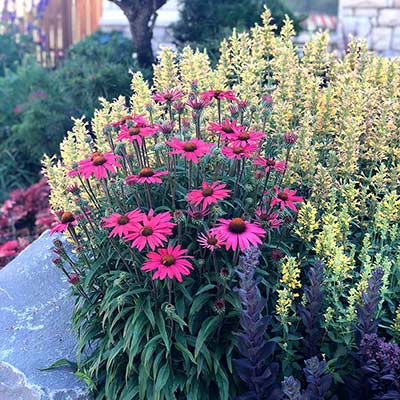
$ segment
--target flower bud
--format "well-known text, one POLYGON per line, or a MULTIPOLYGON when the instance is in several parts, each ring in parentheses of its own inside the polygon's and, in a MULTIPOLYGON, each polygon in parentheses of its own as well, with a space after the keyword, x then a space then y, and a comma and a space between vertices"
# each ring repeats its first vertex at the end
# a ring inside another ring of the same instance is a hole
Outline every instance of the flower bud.
POLYGON ((113 130, 112 126, 108 125, 106 125, 103 129, 103 134, 107 136, 108 135, 112 133, 113 131, 113 130))
POLYGON ((168 302, 165 306, 164 310, 165 312, 168 316, 172 316, 175 312, 175 308, 174 305, 173 305, 169 303, 168 302))
POLYGON ((57 239, 54 239, 53 241, 53 245, 57 248, 63 248, 63 244, 61 240, 57 239))
POLYGON ((273 260, 277 261, 281 260, 284 256, 284 254, 280 249, 274 248, 273 250, 272 248, 271 256, 273 260))
POLYGON ((219 273, 220 276, 222 280, 228 280, 230 277, 230 272, 228 268, 224 267, 223 269, 222 267, 219 273))
POLYGON ((61 265, 62 263, 62 262, 61 258, 57 257, 56 257, 52 259, 53 264, 57 265, 61 265))
POLYGON ((288 132, 282 136, 286 144, 291 145, 292 145, 297 142, 298 136, 293 132, 288 132))
POLYGON ((225 311, 225 302, 223 298, 220 298, 216 300, 213 305, 214 311, 218 314, 223 314, 225 311))
POLYGON ((78 274, 74 273, 70 274, 70 275, 68 279, 68 282, 73 285, 75 285, 79 283, 79 279, 80 279, 78 274))

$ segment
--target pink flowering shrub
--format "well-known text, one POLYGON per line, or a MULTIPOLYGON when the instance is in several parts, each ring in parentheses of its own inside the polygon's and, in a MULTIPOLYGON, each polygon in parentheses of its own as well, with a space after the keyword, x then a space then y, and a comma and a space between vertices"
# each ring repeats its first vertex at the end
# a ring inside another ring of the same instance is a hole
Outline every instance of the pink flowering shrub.
MULTIPOLYGON (((240 301, 236 291, 238 285, 235 272, 240 254, 252 247, 259 247, 263 260, 263 274, 278 274, 266 265, 274 265, 280 242, 286 237, 302 197, 282 183, 295 140, 288 140, 282 135, 269 136, 262 128, 264 121, 252 119, 252 110, 232 91, 185 92, 172 88, 152 96, 160 104, 161 116, 129 114, 107 124, 103 130, 104 138, 84 138, 89 150, 84 158, 63 167, 67 182, 64 196, 73 199, 73 208, 57 210, 58 221, 51 232, 66 232, 74 242, 77 258, 70 258, 59 240, 55 241, 55 263, 65 273, 77 296, 74 322, 80 337, 79 354, 95 339, 96 345, 92 353, 79 367, 96 386, 98 399, 130 398, 127 393, 136 393, 142 399, 158 398, 167 399, 174 393, 180 398, 211 399, 210 393, 220 393, 221 400, 230 398, 242 390, 232 369, 235 338, 234 332, 239 329, 240 301), (181 119, 184 113, 192 119, 181 119)), ((272 101, 260 99, 263 118, 269 118, 272 101)))
POLYGON ((54 216, 51 214, 48 200, 49 190, 46 179, 42 179, 41 181, 31 186, 27 189, 18 189, 11 192, 9 198, 0 207, 0 268, 5 266, 8 262, 40 235, 42 232, 50 227, 54 221, 54 216))

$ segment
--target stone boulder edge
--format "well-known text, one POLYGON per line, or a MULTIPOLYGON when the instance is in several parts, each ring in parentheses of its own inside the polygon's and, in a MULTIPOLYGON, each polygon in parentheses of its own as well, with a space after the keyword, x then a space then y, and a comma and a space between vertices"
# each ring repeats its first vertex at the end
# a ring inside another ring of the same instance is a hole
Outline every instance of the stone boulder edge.
POLYGON ((39 371, 60 359, 75 360, 75 352, 76 340, 71 324, 73 301, 70 295, 70 288, 65 275, 51 263, 54 256, 52 249, 55 236, 50 236, 46 231, 43 235, 25 249, 21 254, 0 271, 0 400, 86 400, 90 398, 84 383, 80 380, 67 368, 59 368, 47 371, 39 371))

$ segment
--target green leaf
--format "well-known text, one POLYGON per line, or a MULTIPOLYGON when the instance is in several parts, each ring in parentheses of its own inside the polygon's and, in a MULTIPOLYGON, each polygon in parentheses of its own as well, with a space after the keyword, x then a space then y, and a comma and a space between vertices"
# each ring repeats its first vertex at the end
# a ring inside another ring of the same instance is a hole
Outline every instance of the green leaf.
POLYGON ((169 378, 170 374, 170 368, 168 364, 164 364, 160 369, 157 375, 154 389, 154 393, 159 395, 162 390, 165 386, 169 378))
POLYGON ((203 345, 209 336, 214 332, 217 327, 220 320, 219 316, 212 316, 207 319, 202 325, 197 337, 195 347, 195 358, 197 359, 199 353, 203 345))
POLYGON ((196 313, 204 306, 204 304, 208 302, 214 295, 210 293, 203 293, 194 298, 189 314, 189 328, 191 332, 193 329, 193 324, 196 313))
POLYGON ((69 361, 68 359, 64 358, 62 358, 53 363, 47 367, 45 368, 41 368, 38 370, 42 371, 46 371, 58 368, 63 366, 67 366, 71 368, 74 371, 78 370, 77 369, 77 363, 69 361))
POLYGON ((222 400, 228 400, 229 398, 229 381, 227 376, 225 372, 222 368, 219 368, 216 375, 216 382, 219 389, 219 398, 222 400))
POLYGON ((174 344, 177 350, 184 354, 188 356, 192 363, 197 364, 197 363, 191 352, 184 346, 181 343, 177 342, 174 344))
POLYGON ((215 288, 216 286, 213 284, 208 284, 206 285, 199 290, 196 294, 196 296, 200 295, 200 294, 215 288))
POLYGON ((89 376, 83 372, 82 371, 78 371, 73 374, 80 379, 82 379, 89 388, 94 389, 96 388, 96 386, 89 376))
POLYGON ((167 333, 165 325, 165 321, 163 317, 162 313, 159 309, 159 311, 157 315, 156 323, 159 330, 159 332, 162 338, 167 349, 167 354, 169 353, 170 349, 170 342, 167 333))
POLYGON ((151 367, 153 360, 153 355, 155 350, 157 349, 157 345, 161 339, 161 335, 157 335, 151 339, 146 345, 142 353, 142 363, 148 375, 150 376, 151 372, 151 367))
POLYGON ((144 305, 144 312, 150 322, 152 327, 154 328, 155 324, 155 318, 152 310, 151 299, 150 297, 147 297, 147 299, 144 305))

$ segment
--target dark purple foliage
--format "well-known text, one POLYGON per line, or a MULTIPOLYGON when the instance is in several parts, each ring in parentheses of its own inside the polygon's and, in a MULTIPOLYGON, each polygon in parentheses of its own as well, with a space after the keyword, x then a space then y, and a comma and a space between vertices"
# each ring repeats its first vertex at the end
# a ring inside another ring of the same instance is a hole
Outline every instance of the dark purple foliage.
POLYGON ((366 335, 375 335, 377 332, 379 321, 376 316, 377 309, 380 299, 380 290, 382 286, 383 270, 380 266, 372 272, 372 276, 368 281, 368 286, 365 292, 362 293, 362 300, 357 308, 358 325, 356 327, 355 337, 358 348, 358 352, 352 354, 353 358, 353 372, 352 376, 346 379, 347 386, 348 398, 353 400, 360 399, 373 399, 371 376, 364 367, 368 360, 362 353, 361 346, 366 335))
POLYGON ((302 400, 301 388, 301 384, 299 380, 298 380, 292 376, 288 377, 285 377, 282 383, 282 390, 285 396, 285 400, 302 400))
MULTIPOLYGON (((323 400, 328 398, 328 393, 332 383, 332 376, 330 373, 326 373, 326 361, 320 361, 316 356, 309 359, 305 360, 305 368, 303 368, 304 379, 305 379, 307 385, 305 390, 301 390, 301 383, 296 378, 292 377, 285 378, 282 384, 282 389, 285 396, 285 400, 323 400)), ((333 400, 337 398, 335 397, 330 399, 333 400)))
POLYGON ((368 334, 376 333, 377 331, 379 321, 376 317, 377 306, 378 306, 380 299, 380 290, 382 286, 383 270, 380 266, 372 272, 372 276, 368 281, 368 287, 365 292, 362 293, 362 302, 357 308, 357 312, 358 322, 356 338, 358 343, 360 341, 363 335, 368 334))
POLYGON ((320 400, 325 399, 332 383, 332 375, 328 373, 325 373, 326 367, 326 361, 320 361, 317 357, 313 357, 305 361, 305 368, 303 369, 305 378, 307 383, 307 387, 304 394, 304 400, 320 400))
POLYGON ((310 284, 304 286, 304 292, 306 300, 305 305, 298 305, 298 311, 304 326, 305 332, 303 340, 304 350, 304 354, 307 359, 315 356, 318 354, 322 336, 321 321, 321 310, 323 298, 323 293, 322 288, 324 264, 318 260, 310 269, 307 275, 310 284))
POLYGON ((396 344, 386 342, 384 338, 380 338, 375 334, 366 334, 362 339, 360 345, 359 354, 361 361, 361 367, 364 374, 364 383, 367 387, 369 398, 375 400, 400 399, 400 347, 396 344))
POLYGON ((259 260, 260 254, 260 250, 253 246, 245 251, 244 255, 240 257, 239 265, 236 270, 239 277, 240 285, 238 291, 242 307, 240 321, 242 332, 236 334, 237 338, 236 345, 242 357, 234 360, 234 365, 237 373, 240 378, 248 387, 248 391, 237 398, 243 400, 272 400, 281 399, 283 395, 278 384, 276 382, 278 371, 278 365, 274 363, 267 364, 267 360, 273 353, 276 344, 265 339, 265 334, 270 318, 269 316, 262 316, 262 311, 265 306, 265 300, 262 298, 258 289, 258 282, 254 277, 259 260))

